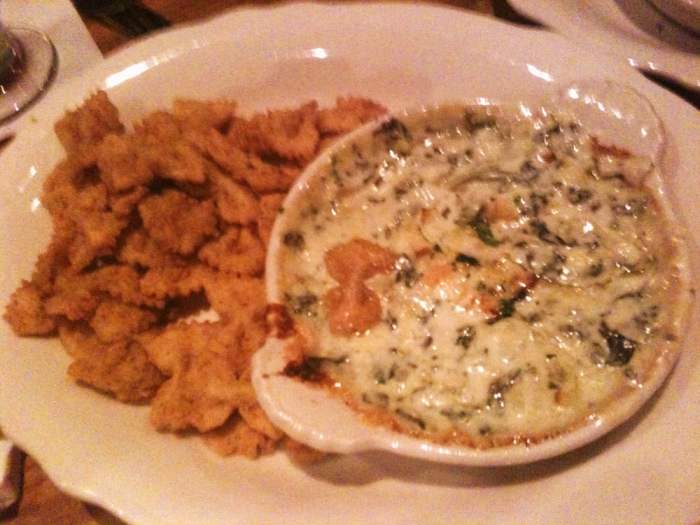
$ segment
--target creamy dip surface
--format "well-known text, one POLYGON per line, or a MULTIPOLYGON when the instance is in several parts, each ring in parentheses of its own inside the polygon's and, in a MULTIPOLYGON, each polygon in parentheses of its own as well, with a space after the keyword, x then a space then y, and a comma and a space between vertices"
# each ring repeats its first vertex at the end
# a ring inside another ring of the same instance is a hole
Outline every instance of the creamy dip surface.
POLYGON ((281 299, 307 341, 305 363, 326 378, 324 383, 373 420, 401 431, 439 441, 483 447, 538 441, 581 426, 618 400, 641 389, 661 360, 674 355, 688 295, 682 246, 656 192, 644 183, 655 176, 652 161, 597 142, 569 115, 545 113, 532 117, 507 108, 446 106, 387 121, 332 155, 293 206, 283 212, 277 275, 281 299))

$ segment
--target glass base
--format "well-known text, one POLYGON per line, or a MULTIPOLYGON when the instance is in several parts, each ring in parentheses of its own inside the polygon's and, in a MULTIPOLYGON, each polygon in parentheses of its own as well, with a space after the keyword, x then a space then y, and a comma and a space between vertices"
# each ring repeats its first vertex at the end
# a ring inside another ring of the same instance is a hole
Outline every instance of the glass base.
POLYGON ((5 28, 9 33, 18 58, 10 74, 0 82, 0 125, 15 117, 24 110, 44 92, 54 78, 57 66, 57 54, 50 40, 42 33, 33 29, 19 28, 5 28))

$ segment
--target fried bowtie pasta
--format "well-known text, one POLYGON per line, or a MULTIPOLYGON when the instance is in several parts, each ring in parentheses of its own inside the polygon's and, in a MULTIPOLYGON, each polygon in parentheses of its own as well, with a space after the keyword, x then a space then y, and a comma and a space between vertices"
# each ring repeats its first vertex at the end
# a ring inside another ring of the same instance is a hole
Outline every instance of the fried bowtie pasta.
POLYGON ((6 307, 5 318, 18 336, 58 336, 73 360, 67 372, 78 382, 127 403, 151 403, 151 424, 161 432, 202 432, 206 443, 219 454, 255 457, 275 450, 281 443, 295 459, 317 458, 317 454, 288 438, 271 424, 256 401, 250 381, 250 359, 266 338, 263 274, 266 247, 274 221, 286 193, 309 161, 336 137, 385 112, 384 107, 363 98, 339 98, 334 107, 322 109, 313 101, 294 109, 272 110, 245 118, 237 113, 235 101, 176 100, 171 111, 149 113, 128 132, 106 94, 100 91, 56 123, 55 130, 67 154, 45 181, 42 200, 53 221, 53 239, 38 259, 31 279, 22 282, 6 307), (215 322, 195 322, 193 314, 213 310, 218 318, 215 322))

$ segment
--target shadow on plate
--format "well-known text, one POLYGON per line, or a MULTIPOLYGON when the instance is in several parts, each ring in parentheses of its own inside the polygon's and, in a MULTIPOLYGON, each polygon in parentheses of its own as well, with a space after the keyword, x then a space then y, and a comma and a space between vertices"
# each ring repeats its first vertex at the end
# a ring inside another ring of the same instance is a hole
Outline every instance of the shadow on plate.
POLYGON ((667 384, 667 380, 650 400, 629 420, 597 440, 581 448, 557 457, 528 464, 498 467, 468 467, 436 463, 424 460, 403 457, 386 452, 374 451, 344 456, 337 456, 320 463, 300 467, 310 476, 321 481, 342 485, 362 486, 389 479, 426 485, 449 487, 484 487, 513 485, 553 476, 599 456, 628 436, 653 409, 667 384))
POLYGON ((632 23, 640 29, 654 38, 662 41, 678 50, 695 54, 700 54, 700 35, 680 25, 664 15, 647 0, 615 0, 616 4, 632 23))

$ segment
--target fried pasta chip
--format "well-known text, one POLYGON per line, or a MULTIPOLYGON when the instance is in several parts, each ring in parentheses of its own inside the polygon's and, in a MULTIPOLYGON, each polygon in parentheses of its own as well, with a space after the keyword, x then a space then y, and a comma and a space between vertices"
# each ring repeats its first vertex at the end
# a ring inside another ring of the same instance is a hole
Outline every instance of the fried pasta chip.
POLYGON ((265 193, 288 190, 299 175, 299 170, 296 165, 279 162, 274 163, 263 160, 256 151, 245 151, 224 138, 218 131, 211 129, 204 133, 200 132, 188 133, 188 140, 224 172, 240 182, 247 183, 256 193, 265 193))
POLYGON ((150 236, 167 250, 185 255, 193 253, 205 239, 216 232, 216 225, 215 204, 211 201, 200 202, 177 190, 167 190, 160 194, 151 196, 145 199, 139 204, 138 209, 145 228, 150 236))
POLYGON ((155 307, 163 307, 164 303, 161 298, 148 296, 141 292, 139 286, 140 274, 133 268, 126 265, 109 265, 88 273, 77 273, 70 271, 64 271, 57 276, 53 288, 53 293, 45 300, 45 309, 48 314, 54 316, 61 316, 73 321, 90 319, 105 295, 133 305, 155 307))
POLYGON ((116 192, 128 190, 149 183, 154 177, 153 166, 138 144, 137 138, 132 135, 123 135, 109 134, 96 146, 96 158, 101 178, 110 189, 116 192))
POLYGON ((56 326, 54 319, 47 314, 40 292, 34 285, 27 281, 23 281, 22 285, 12 295, 4 315, 5 320, 9 323, 16 334, 20 336, 26 336, 47 335, 51 333, 55 330, 56 326))
POLYGON ((111 395, 124 402, 135 403, 146 401, 152 397, 165 378, 148 359, 146 352, 140 343, 134 340, 124 340, 107 344, 101 343, 96 336, 83 325, 62 325, 59 329, 60 338, 67 351, 75 359, 68 369, 69 375, 78 381, 111 395))
POLYGON ((334 135, 346 133, 367 122, 379 117, 387 112, 386 108, 370 100, 357 97, 339 97, 336 101, 336 106, 332 108, 323 109, 318 112, 317 125, 320 132, 325 135, 329 134, 334 135))
POLYGON ((49 245, 38 257, 32 274, 31 281, 32 285, 44 296, 49 294, 53 289, 53 284, 56 278, 68 265, 67 253, 72 234, 71 230, 62 226, 63 221, 54 220, 54 228, 49 245))
POLYGON ((90 287, 87 287, 76 279, 76 284, 79 285, 74 288, 68 286, 49 297, 44 303, 46 312, 50 315, 56 317, 64 317, 69 320, 73 321, 86 320, 90 318, 98 306, 100 301, 100 297, 96 295, 90 287))
POLYGON ((143 143, 156 144, 160 143, 165 144, 170 144, 181 138, 182 134, 181 128, 181 124, 174 114, 164 111, 155 111, 147 115, 139 122, 135 123, 134 128, 134 134, 137 139, 143 143))
POLYGON ((173 143, 167 146, 158 141, 148 143, 146 153, 147 159, 159 177, 175 181, 201 184, 206 181, 206 164, 205 159, 197 149, 184 140, 176 139, 173 143))
POLYGON ((112 211, 109 207, 109 191, 106 185, 95 175, 93 166, 85 164, 81 158, 72 157, 57 166, 44 185, 43 201, 54 219, 55 226, 63 231, 67 249, 68 259, 73 270, 78 271, 89 265, 95 258, 109 254, 116 245, 119 236, 128 223, 127 218, 112 211))
POLYGON ((108 189, 96 176, 92 159, 82 155, 71 155, 58 164, 43 184, 42 202, 52 216, 53 220, 75 218, 77 214, 92 211, 104 211, 108 203, 108 189))
POLYGON ((246 183, 256 192, 262 194, 276 192, 285 192, 289 190, 300 174, 300 170, 294 166, 282 164, 277 165, 265 162, 260 158, 253 154, 245 156, 245 161, 233 175, 246 183))
POLYGON ((250 228, 234 226, 230 226, 222 236, 215 240, 208 243, 201 248, 198 254, 200 260, 217 269, 234 274, 252 276, 261 275, 264 269, 265 248, 261 241, 255 235, 250 228))
POLYGON ((89 148, 98 143, 107 135, 111 133, 123 133, 124 127, 119 120, 118 110, 109 100, 104 91, 98 91, 84 102, 80 107, 73 111, 69 111, 66 115, 55 124, 55 133, 68 153, 77 152, 89 148))
POLYGON ((118 261, 131 265, 136 265, 145 268, 159 268, 167 266, 185 266, 184 259, 175 254, 165 251, 156 241, 152 239, 144 229, 138 229, 131 232, 125 237, 122 245, 117 255, 118 261))
POLYGON ((248 320, 263 317, 266 305, 264 283, 263 279, 259 278, 233 276, 222 272, 212 272, 204 282, 205 292, 211 306, 224 319, 248 320))
POLYGON ((222 326, 217 323, 179 323, 168 327, 159 335, 145 343, 149 358, 168 379, 159 389, 152 403, 151 420, 156 429, 163 431, 179 431, 191 428, 204 432, 221 426, 238 407, 247 390, 245 383, 237 378, 227 362, 228 346, 221 343, 216 336, 222 326))
POLYGON ((113 193, 109 195, 109 206, 112 212, 118 216, 123 217, 128 216, 134 209, 137 204, 145 197, 148 192, 147 188, 143 186, 138 186, 126 191, 117 193, 113 193))
POLYGON ((267 336, 265 323, 261 320, 254 320, 249 325, 245 326, 240 343, 240 351, 232 356, 230 356, 230 361, 235 368, 244 370, 244 376, 249 379, 251 360, 256 351, 264 344, 267 336))
POLYGON ((310 102, 294 110, 277 110, 253 116, 250 121, 236 120, 228 133, 234 136, 234 141, 241 145, 249 151, 259 154, 269 154, 276 155, 284 159, 300 162, 308 162, 316 153, 320 136, 316 124, 317 106, 316 102, 310 102), (235 137, 240 136, 242 140, 235 137))
POLYGON ((76 236, 69 249, 68 257, 73 270, 78 271, 83 269, 98 257, 111 254, 116 245, 119 236, 129 222, 125 219, 109 212, 94 212, 83 215, 76 223, 77 229, 76 236))
POLYGON ((214 183, 217 190, 215 200, 218 214, 226 223, 245 225, 255 222, 260 214, 260 208, 258 200, 253 192, 244 185, 233 180, 223 175, 219 175, 214 178, 214 183))
POLYGON ((262 241, 266 246, 269 241, 271 232, 277 216, 282 208, 282 203, 286 195, 285 193, 272 193, 262 197, 260 200, 260 213, 257 220, 258 233, 262 241))
POLYGON ((245 161, 245 153, 241 150, 232 146, 218 130, 213 128, 207 129, 199 129, 187 130, 185 133, 186 140, 203 155, 212 162, 227 173, 231 173, 236 170, 245 161))
POLYGON ((228 100, 202 101, 190 99, 176 99, 173 105, 173 113, 177 119, 179 119, 183 128, 215 128, 219 130, 226 128, 233 118, 236 110, 236 103, 228 100))
POLYGON ((189 265, 185 266, 175 266, 157 267, 149 269, 143 276, 140 281, 140 289, 143 294, 161 300, 166 298, 181 297, 187 296, 202 290, 207 276, 210 271, 202 265, 189 265))
POLYGON ((140 291, 140 273, 130 266, 117 264, 103 267, 88 275, 95 290, 109 294, 111 297, 133 305, 160 308, 164 307, 164 302, 158 298, 149 297, 140 291))
POLYGON ((109 343, 121 340, 144 331, 153 325, 158 318, 152 311, 136 306, 112 300, 104 300, 97 308, 89 324, 101 342, 109 343))

